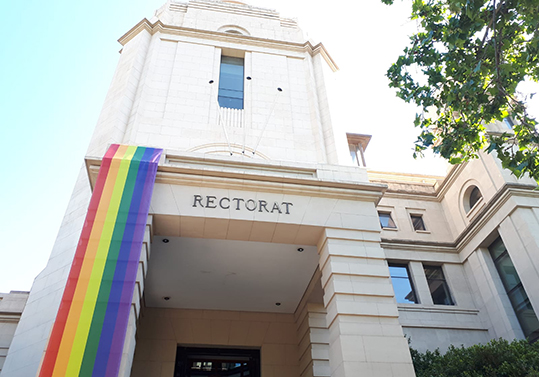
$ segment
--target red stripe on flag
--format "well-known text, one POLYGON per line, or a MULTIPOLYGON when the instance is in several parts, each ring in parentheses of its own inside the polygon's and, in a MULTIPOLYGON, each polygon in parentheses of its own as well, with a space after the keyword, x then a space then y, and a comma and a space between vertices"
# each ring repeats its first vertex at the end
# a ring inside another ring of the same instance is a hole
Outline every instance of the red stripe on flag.
POLYGON ((52 376, 65 326, 82 266, 82 264, 97 211, 112 159, 120 145, 111 145, 104 157, 99 172, 95 187, 89 205, 87 214, 71 268, 55 322, 51 333, 43 362, 39 375, 41 377, 47 377, 52 376))

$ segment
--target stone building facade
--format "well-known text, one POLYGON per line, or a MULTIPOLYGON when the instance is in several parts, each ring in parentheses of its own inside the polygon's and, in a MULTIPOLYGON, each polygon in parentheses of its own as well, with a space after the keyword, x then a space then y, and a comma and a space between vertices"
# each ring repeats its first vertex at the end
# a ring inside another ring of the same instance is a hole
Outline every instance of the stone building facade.
MULTIPOLYGON (((168 1, 150 21, 145 19, 120 38, 121 57, 48 265, 36 278, 8 351, 1 377, 32 376, 38 374, 65 287, 90 200, 104 156, 110 144, 139 145, 162 148, 142 250, 120 368, 120 376, 260 376, 265 377, 342 376, 414 376, 407 340, 419 350, 483 343, 494 338, 535 338, 539 333, 534 309, 539 311, 539 217, 539 201, 535 181, 512 177, 490 154, 453 168, 445 178, 369 171, 364 167, 368 135, 334 134, 323 78, 338 68, 322 45, 306 41, 294 20, 281 18, 277 12, 232 1, 192 0, 187 3, 168 1), (356 164, 337 159, 339 148, 349 148, 356 164)), ((505 125, 491 125, 491 132, 501 132, 505 125)))
POLYGON ((25 305, 28 298, 28 292, 16 291, 12 291, 8 294, 0 293, 0 372, 1 372, 11 343, 25 305))

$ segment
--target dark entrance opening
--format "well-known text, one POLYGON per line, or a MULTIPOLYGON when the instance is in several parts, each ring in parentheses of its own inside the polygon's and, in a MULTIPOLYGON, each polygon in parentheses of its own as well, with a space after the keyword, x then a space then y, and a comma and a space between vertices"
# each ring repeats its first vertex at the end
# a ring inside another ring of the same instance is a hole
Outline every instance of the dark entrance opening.
POLYGON ((260 377, 260 350, 244 349, 210 348, 186 347, 178 346, 177 353, 175 371, 174 377, 197 377, 201 376, 206 377, 260 377))

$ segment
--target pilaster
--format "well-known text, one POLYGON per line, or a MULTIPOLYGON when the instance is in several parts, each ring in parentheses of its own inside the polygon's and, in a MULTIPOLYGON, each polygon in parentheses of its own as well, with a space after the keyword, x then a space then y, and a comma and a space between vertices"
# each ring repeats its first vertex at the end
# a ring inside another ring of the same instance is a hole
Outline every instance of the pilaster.
POLYGON ((310 303, 306 303, 301 310, 296 320, 298 334, 300 359, 299 361, 301 377, 330 377, 329 356, 328 330, 326 323, 326 310, 322 304, 310 303))
POLYGON ((408 265, 411 273, 416 294, 419 299, 419 303, 423 305, 433 305, 433 301, 432 298, 424 270, 422 263, 420 262, 411 261, 408 265))
POLYGON ((118 377, 127 377, 131 376, 131 372, 136 344, 136 335, 140 314, 143 307, 143 303, 142 299, 144 291, 146 277, 148 269, 148 263, 151 255, 152 217, 151 214, 148 219, 148 223, 146 227, 138 268, 135 288, 134 290, 129 317, 128 326, 125 337, 121 362, 118 377))
POLYGON ((320 260, 319 264, 322 272, 322 286, 324 290, 324 305, 327 311, 327 320, 329 332, 330 363, 331 377, 367 376, 371 377, 382 376, 415 376, 407 342, 398 319, 398 312, 389 274, 388 266, 383 250, 380 246, 380 232, 368 231, 356 231, 326 228, 318 245, 320 260))
POLYGON ((467 262, 471 270, 469 275, 475 283, 474 291, 478 293, 484 303, 480 308, 483 318, 487 317, 490 323, 486 323, 492 338, 521 339, 524 337, 519 325, 518 321, 502 283, 493 261, 489 254, 488 248, 480 248, 468 258, 467 262))
POLYGON ((539 315, 539 291, 537 288, 537 279, 539 275, 539 217, 537 208, 518 208, 499 225, 499 233, 519 276, 523 286, 534 309, 536 315, 539 315))

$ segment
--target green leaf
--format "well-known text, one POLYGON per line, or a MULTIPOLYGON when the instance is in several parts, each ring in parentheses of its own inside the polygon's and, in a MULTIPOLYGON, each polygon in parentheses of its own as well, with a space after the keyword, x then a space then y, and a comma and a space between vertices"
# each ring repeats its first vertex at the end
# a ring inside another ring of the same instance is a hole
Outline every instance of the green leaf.
MULTIPOLYGON (((429 148, 454 164, 476 158, 482 149, 490 153, 495 150, 504 167, 508 168, 517 176, 527 174, 539 181, 539 159, 537 151, 539 143, 539 134, 536 129, 537 121, 527 113, 525 100, 520 100, 516 91, 518 84, 527 78, 539 82, 539 13, 536 0, 504 1, 502 9, 493 14, 495 4, 482 0, 413 0, 410 18, 418 20, 418 31, 410 37, 409 44, 388 71, 389 87, 396 88, 398 97, 425 110, 434 106, 439 117, 436 122, 416 116, 413 124, 422 131, 415 144, 415 155, 429 148), (501 121, 510 114, 518 120, 514 135, 488 140, 484 132, 484 125, 496 121, 501 121), (510 150, 522 151, 517 157, 510 150), (516 148, 506 149, 509 142, 516 148)), ((394 0, 381 0, 388 5, 394 0)))

